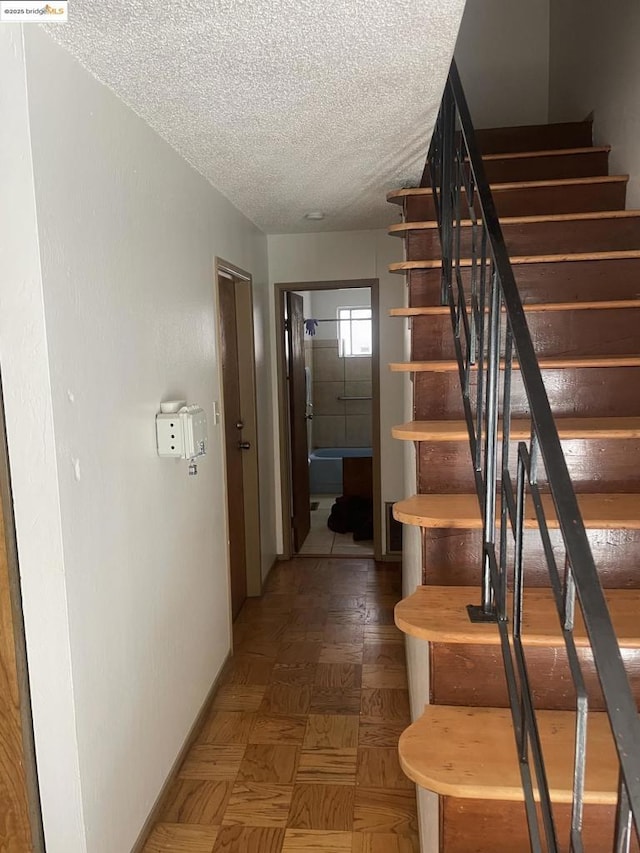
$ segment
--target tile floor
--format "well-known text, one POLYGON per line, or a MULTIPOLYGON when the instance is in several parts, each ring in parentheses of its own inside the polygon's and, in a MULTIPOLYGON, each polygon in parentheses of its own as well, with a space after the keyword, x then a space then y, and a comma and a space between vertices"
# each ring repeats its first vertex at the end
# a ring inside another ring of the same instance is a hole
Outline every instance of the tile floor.
POLYGON ((400 565, 361 559, 296 559, 278 565, 271 574, 263 598, 247 600, 234 626, 235 649, 202 728, 165 800, 161 822, 155 827, 143 853, 305 853, 418 853, 415 788, 398 767, 397 739, 409 721, 403 635, 393 625, 393 606, 400 596, 400 565))
POLYGON ((327 522, 335 497, 323 495, 313 495, 310 503, 318 502, 318 508, 311 511, 311 529, 300 551, 300 555, 322 555, 373 556, 373 541, 367 541, 355 542, 351 533, 343 534, 334 533, 327 526, 327 522))

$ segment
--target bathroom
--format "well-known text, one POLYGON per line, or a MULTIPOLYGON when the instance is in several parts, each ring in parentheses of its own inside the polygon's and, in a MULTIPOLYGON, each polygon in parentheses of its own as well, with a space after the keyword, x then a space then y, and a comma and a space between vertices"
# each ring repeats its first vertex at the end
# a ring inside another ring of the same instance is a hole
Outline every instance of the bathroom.
POLYGON ((372 509, 372 421, 372 326, 371 289, 356 288, 302 292, 305 318, 305 361, 307 384, 307 428, 311 506, 311 529, 300 554, 324 554, 369 555, 373 554, 372 509), (333 525, 339 530, 344 527, 345 511, 349 517, 347 525, 355 532, 338 532, 329 528, 327 521, 337 498, 341 498, 333 525))

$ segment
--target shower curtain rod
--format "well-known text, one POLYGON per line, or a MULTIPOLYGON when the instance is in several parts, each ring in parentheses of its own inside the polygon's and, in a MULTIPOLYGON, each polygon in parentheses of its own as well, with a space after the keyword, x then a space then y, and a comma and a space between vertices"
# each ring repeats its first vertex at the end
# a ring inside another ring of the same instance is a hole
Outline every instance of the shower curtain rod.
POLYGON ((317 323, 330 322, 338 323, 339 322, 357 322, 361 321, 370 322, 372 318, 368 317, 369 318, 351 318, 347 320, 343 319, 335 318, 328 318, 324 319, 312 318, 305 318, 302 322, 306 323, 310 320, 317 323))

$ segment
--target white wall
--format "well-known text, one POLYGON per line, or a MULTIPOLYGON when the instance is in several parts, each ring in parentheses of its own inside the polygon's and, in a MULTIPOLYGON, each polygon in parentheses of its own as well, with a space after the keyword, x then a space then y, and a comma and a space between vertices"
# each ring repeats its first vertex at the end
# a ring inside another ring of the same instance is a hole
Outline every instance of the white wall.
POLYGON ((38 28, 25 28, 28 100, 24 88, 25 66, 17 27, 1 28, 3 168, 0 172, 2 222, 0 344, 33 700, 33 712, 48 853, 113 853, 130 849, 228 651, 230 630, 221 429, 210 424, 210 453, 191 479, 185 463, 156 457, 153 419, 160 399, 179 396, 207 407, 220 397, 212 266, 217 255, 253 273, 256 296, 257 383, 259 390, 262 510, 264 566, 275 558, 273 487, 271 380, 266 238, 117 98, 38 28))
MULTIPOLYGON (((388 274, 388 264, 402 260, 403 250, 402 241, 381 230, 337 232, 292 235, 272 235, 268 237, 269 271, 271 282, 346 281, 353 279, 379 278, 380 282, 380 319, 381 477, 383 502, 397 500, 404 495, 403 474, 403 451, 401 443, 391 437, 391 426, 402 421, 403 407, 403 385, 401 376, 389 373, 388 362, 403 360, 403 320, 388 317, 388 309, 404 304, 406 285, 402 276, 388 274)), ((279 547, 282 548, 282 529, 278 525, 279 547)), ((275 331, 275 300, 272 301, 274 314, 272 326, 275 331)), ((276 383, 276 367, 274 358, 273 376, 276 383)), ((279 446, 276 450, 279 460, 279 446)))
POLYGON ((67 607, 51 390, 49 381, 50 359, 47 347, 30 144, 22 34, 20 26, 0 26, 0 115, 0 145, 4 166, 0 171, 0 357, 22 580, 22 600, 27 631, 32 700, 41 789, 47 794, 42 802, 48 837, 56 839, 58 851, 84 849, 82 804, 79 780, 76 724, 72 682, 70 633, 67 621, 67 607))
POLYGON ((640 207, 640 53, 638 49, 638 35, 640 31, 640 5, 634 0, 620 0, 614 4, 604 4, 595 0, 551 0, 550 117, 553 121, 582 120, 593 112, 595 144, 611 144, 610 167, 611 173, 628 173, 630 177, 627 198, 627 207, 640 207))
POLYGON ((548 108, 549 60, 549 0, 531 0, 525 3, 508 0, 467 0, 455 50, 455 56, 476 128, 543 123, 547 122, 548 108))

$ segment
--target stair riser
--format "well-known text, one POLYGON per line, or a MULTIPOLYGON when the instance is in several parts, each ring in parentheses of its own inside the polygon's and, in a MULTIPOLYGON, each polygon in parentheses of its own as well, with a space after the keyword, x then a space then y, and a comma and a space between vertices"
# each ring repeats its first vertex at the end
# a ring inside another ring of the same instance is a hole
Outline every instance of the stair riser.
MULTIPOLYGON (((624 260, 583 261, 516 265, 513 270, 523 302, 559 302, 607 300, 640 298, 640 259, 624 260)), ((441 269, 423 271, 413 271, 409 273, 409 304, 413 307, 440 304, 441 269)), ((470 271, 463 269, 462 274, 467 291, 470 283, 470 271)))
POLYGON ((578 177, 585 177, 608 174, 608 153, 603 151, 593 151, 588 153, 545 156, 539 156, 485 161, 485 171, 490 182, 506 182, 548 180, 578 177))
MULTIPOLYGON (((444 853, 514 853, 531 850, 523 803, 508 802, 497 800, 466 800, 440 797, 441 823, 440 850, 444 853)), ((601 853, 612 850, 613 829, 615 820, 615 810, 613 806, 603 806, 587 805, 584 811, 583 839, 585 853, 601 853)), ((554 815, 558 832, 558 850, 562 853, 569 853, 568 840, 571 820, 571 805, 555 804, 554 815)), ((638 844, 634 838, 631 847, 633 853, 638 853, 638 844)))
POLYGON ((572 122, 567 123, 548 125, 538 125, 483 129, 476 130, 476 140, 480 150, 484 154, 492 154, 537 151, 570 148, 588 147, 592 145, 592 127, 591 122, 572 122))
MULTIPOLYGON (((538 357, 578 355, 633 355, 640 352, 640 308, 617 309, 531 312, 526 317, 538 357)), ((412 319, 412 361, 455 358, 454 339, 450 315, 434 316, 416 317, 412 319)))
MULTIPOLYGON (((430 643, 431 702, 437 704, 466 706, 509 707, 508 695, 500 646, 430 643)), ((555 648, 526 648, 526 657, 536 709, 559 710, 575 710, 576 700, 565 648, 560 646, 555 648)), ((590 649, 578 649, 578 655, 589 697, 590 711, 605 710, 602 694, 590 649)), ((636 701, 640 701, 640 649, 622 649, 622 655, 636 701)))
MULTIPOLYGON (((427 530, 423 565, 426 569, 423 580, 424 584, 466 586, 479 585, 482 547, 482 535, 480 530, 441 528, 427 530)), ((603 587, 610 588, 640 588, 637 556, 640 551, 640 531, 626 530, 588 530, 587 535, 603 587)), ((548 586, 548 573, 538 530, 531 529, 524 532, 526 586, 548 586)), ((551 530, 550 535, 559 565, 563 565, 563 547, 561 537, 557 530, 551 530)))
MULTIPOLYGON (((573 439, 562 441, 563 451, 576 493, 629 493, 640 492, 640 439, 602 439, 580 440, 573 439)), ((439 442, 422 441, 419 446, 418 461, 418 492, 428 494, 448 493, 469 494, 476 489, 468 443, 451 441, 439 442)), ((517 442, 512 442, 510 452, 510 469, 515 481, 517 442)), ((544 490, 546 480, 541 465, 538 482, 544 490)))
MULTIPOLYGON (((522 224, 503 224, 504 239, 511 256, 529 256, 638 249, 640 245, 640 217, 623 217, 625 218, 542 222, 522 224)), ((441 248, 437 229, 427 229, 408 232, 406 260, 437 259, 441 257, 441 248)), ((460 236, 460 252, 462 257, 471 257, 472 245, 471 227, 464 227, 460 236)), ((477 253, 481 249, 478 242, 477 253)), ((475 239, 480 240, 480 235, 475 239)))
MULTIPOLYGON (((546 389, 552 409, 557 417, 579 417, 640 416, 640 367, 619 368, 581 368, 547 369, 542 371, 546 389)), ((458 372, 439 373, 433 372, 415 373, 414 384, 414 420, 439 419, 462 419, 464 415, 458 372)), ((529 414, 525 395, 519 371, 514 371, 512 387, 512 416, 525 418, 529 414)), ((471 394, 476 394, 473 386, 471 394)))
MULTIPOLYGON (((612 210, 625 208, 626 186, 624 182, 615 182, 564 186, 552 186, 494 191, 494 199, 499 216, 541 215, 612 210)), ((435 218, 435 210, 431 196, 408 196, 405 202, 405 217, 408 221, 431 220, 435 218)))

